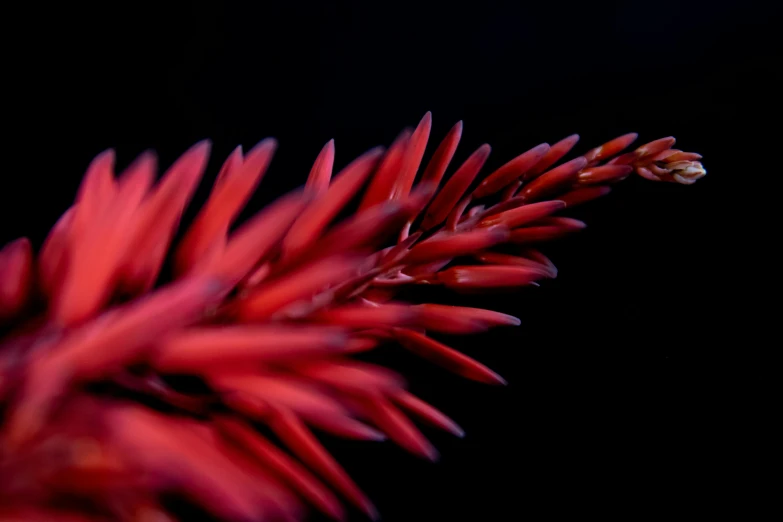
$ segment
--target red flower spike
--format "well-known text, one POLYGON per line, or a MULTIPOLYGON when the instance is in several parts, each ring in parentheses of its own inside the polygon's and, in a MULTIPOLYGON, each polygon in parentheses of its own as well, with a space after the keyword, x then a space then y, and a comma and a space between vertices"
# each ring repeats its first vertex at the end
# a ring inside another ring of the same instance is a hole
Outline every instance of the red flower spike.
POLYGON ((265 140, 247 154, 237 147, 223 164, 207 202, 176 248, 174 281, 154 288, 185 209, 200 180, 209 154, 209 142, 198 143, 177 160, 154 187, 155 155, 145 152, 115 181, 113 150, 105 151, 90 164, 75 203, 54 226, 37 256, 24 238, 0 249, 0 316, 8 333, 0 342, 0 397, 8 406, 0 428, 0 473, 16 479, 0 482, 0 517, 33 520, 130 520, 171 518, 156 500, 163 490, 177 492, 223 521, 303 520, 305 503, 340 521, 346 516, 337 498, 310 473, 317 474, 362 511, 376 518, 376 509, 309 430, 316 430, 349 440, 390 440, 419 456, 435 460, 437 452, 406 415, 460 436, 463 431, 450 419, 410 393, 404 377, 383 367, 353 360, 355 354, 394 343, 455 373, 480 382, 502 385, 503 379, 483 365, 430 337, 434 333, 462 335, 520 323, 519 319, 494 311, 443 305, 402 303, 396 295, 403 285, 440 285, 457 292, 488 292, 526 286, 558 275, 552 261, 527 245, 560 238, 584 228, 583 222, 559 215, 560 211, 598 198, 633 171, 646 179, 689 185, 707 175, 698 155, 672 148, 673 138, 663 138, 618 156, 636 135, 624 135, 573 160, 557 165, 579 140, 574 134, 548 148, 544 144, 506 163, 469 192, 491 149, 480 146, 445 183, 441 182, 458 146, 463 124, 452 127, 415 184, 432 128, 429 112, 414 131, 405 130, 381 159, 382 149, 373 149, 345 167, 333 180, 334 144, 329 141, 319 153, 303 188, 284 196, 232 231, 232 225, 268 168, 275 141, 265 140), (164 375, 173 372, 200 376, 210 387, 200 394, 171 390, 164 375), (166 414, 89 385, 103 383, 167 403, 166 414), (267 425, 299 460, 288 457, 246 423, 249 419, 267 425), (334 221, 372 176, 358 213, 338 223, 334 221), (90 499, 93 510, 83 513, 63 510, 73 492, 90 499), (517 243, 526 246, 514 255, 492 249, 517 243), (473 199, 499 193, 500 201, 476 206, 473 199), (415 219, 425 210, 420 231, 412 230, 415 219), (197 422, 175 412, 200 415, 197 422))

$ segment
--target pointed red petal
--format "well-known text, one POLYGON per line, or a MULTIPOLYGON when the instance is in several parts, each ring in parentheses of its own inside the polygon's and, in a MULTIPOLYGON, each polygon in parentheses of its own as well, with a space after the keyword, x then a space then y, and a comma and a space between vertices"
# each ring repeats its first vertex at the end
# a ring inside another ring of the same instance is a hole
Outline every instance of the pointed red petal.
POLYGON ((216 187, 223 183, 225 180, 230 178, 242 165, 244 160, 243 147, 239 144, 225 160, 219 171, 215 181, 215 187, 216 187))
POLYGON ((6 245, 0 252, 0 319, 10 317, 18 313, 24 306, 30 297, 33 278, 33 258, 31 244, 27 238, 20 238, 6 245))
POLYGON ((75 207, 71 207, 64 213, 56 223, 45 240, 38 257, 38 274, 41 288, 46 295, 51 297, 56 287, 58 287, 65 273, 71 234, 71 229, 75 212, 75 207))
POLYGON ((171 240, 179 225, 182 214, 196 189, 206 166, 212 143, 206 140, 196 144, 183 154, 168 170, 151 195, 140 208, 134 226, 129 232, 129 250, 131 254, 123 271, 123 277, 127 287, 136 291, 146 291, 153 285, 159 273, 171 240))
POLYGON ((127 256, 132 240, 131 234, 122 233, 131 229, 139 208, 153 181, 157 162, 154 154, 146 151, 129 167, 115 186, 111 200, 100 218, 82 230, 76 243, 68 251, 67 267, 54 304, 53 313, 55 319, 64 325, 70 325, 91 317, 106 304, 116 287, 117 277, 127 256))
POLYGON ((338 174, 325 194, 306 207, 284 239, 282 247, 284 260, 289 258, 298 253, 315 241, 329 224, 359 190, 374 169, 383 151, 381 148, 375 148, 362 155, 347 166, 338 174))
POLYGON ((606 143, 587 152, 584 156, 588 161, 591 166, 616 155, 626 148, 636 140, 639 135, 636 133, 629 133, 614 139, 606 143))
POLYGON ((523 187, 518 197, 524 198, 526 201, 530 202, 543 199, 552 195, 571 185, 576 179, 578 172, 587 165, 587 160, 583 157, 578 157, 551 170, 543 174, 523 187))
POLYGON ((383 367, 354 361, 336 362, 332 361, 327 363, 319 362, 304 366, 297 367, 294 371, 304 376, 348 393, 363 396, 370 394, 383 394, 395 392, 405 385, 404 379, 394 372, 383 367))
POLYGON ((597 187, 587 187, 574 190, 559 197, 559 199, 565 203, 568 208, 571 208, 576 206, 593 200, 606 195, 611 192, 611 187, 599 186, 597 187))
POLYGON ((438 459, 438 452, 432 445, 408 419, 395 407, 388 401, 378 395, 362 403, 365 414, 384 432, 396 443, 413 454, 429 460, 434 461, 438 459))
POLYGON ((549 144, 543 143, 518 156, 501 167, 484 179, 473 193, 474 198, 481 198, 496 193, 514 181, 522 177, 532 168, 541 161, 550 149, 549 144))
POLYGON ((364 259, 356 257, 334 256, 305 267, 278 280, 259 285, 247 298, 240 301, 237 306, 239 316, 245 320, 258 321, 268 319, 284 307, 298 301, 311 298, 315 294, 351 276, 361 265, 364 259))
POLYGON ((460 438, 464 436, 464 432, 460 426, 447 416, 432 406, 406 391, 401 391, 393 397, 393 400, 404 409, 410 413, 420 418, 424 421, 438 428, 451 433, 460 438))
POLYGON ((388 201, 361 212, 337 225, 327 234, 312 246, 312 253, 318 257, 332 254, 356 252, 380 247, 382 242, 388 239, 396 233, 414 211, 409 204, 397 201, 388 201))
POLYGON ((422 176, 422 182, 431 182, 439 184, 449 165, 455 153, 461 138, 463 123, 460 121, 454 125, 435 151, 422 176))
POLYGON ((266 326, 221 326, 219 327, 202 327, 186 329, 164 340, 157 349, 153 363, 156 368, 162 371, 187 373, 191 371, 202 372, 224 367, 242 368, 247 367, 248 363, 265 364, 316 356, 333 352, 347 344, 347 337, 339 330, 333 328, 266 326))
POLYGON ((301 379, 289 378, 281 376, 246 374, 236 374, 212 372, 208 379, 211 384, 220 391, 225 394, 237 393, 268 404, 273 407, 281 407, 294 413, 306 421, 311 418, 318 418, 334 416, 347 416, 348 412, 338 401, 330 397, 314 386, 308 385, 301 379))
POLYGON ((359 206, 358 212, 362 212, 374 206, 389 200, 398 176, 403 167, 410 142, 412 134, 411 129, 405 129, 390 147, 380 164, 359 206))
POLYGON ((570 152, 580 138, 578 134, 573 134, 556 143, 550 149, 544 156, 522 179, 527 180, 537 176, 544 172, 570 152))
POLYGON ((633 167, 626 165, 605 165, 582 170, 579 174, 577 180, 580 185, 585 185, 611 183, 619 181, 625 178, 632 173, 633 167))
POLYGON ((167 286, 129 304, 110 310, 64 340, 52 356, 65 367, 73 369, 77 376, 86 377, 97 375, 107 370, 136 360, 141 350, 148 348, 150 344, 168 333, 201 319, 209 308, 224 295, 226 288, 210 279, 188 279, 167 286))
POLYGON ((355 305, 350 304, 333 308, 316 313, 312 316, 312 320, 324 323, 353 328, 379 328, 391 326, 402 326, 414 323, 418 317, 417 311, 409 305, 395 304, 387 304, 371 306, 361 304, 355 305))
POLYGON ((638 159, 644 158, 656 155, 663 151, 672 147, 676 141, 674 137, 666 137, 653 141, 641 146, 634 151, 638 159))
POLYGON ((234 168, 227 166, 224 175, 215 185, 209 198, 182 241, 176 252, 177 268, 180 273, 184 273, 195 265, 204 254, 213 247, 215 242, 224 240, 230 226, 256 189, 267 170, 277 147, 276 140, 268 138, 256 145, 247 155, 240 166, 234 168))
POLYGON ((449 214, 465 193, 485 163, 491 151, 491 147, 486 144, 478 148, 460 167, 452 176, 430 204, 421 226, 425 230, 433 228, 445 221, 449 214))
POLYGON ((73 234, 74 240, 78 240, 87 228, 101 219, 103 213, 107 208, 115 193, 116 189, 114 174, 115 153, 112 148, 95 157, 88 168, 80 186, 74 206, 76 208, 74 217, 73 234))
POLYGON ((479 226, 488 227, 499 225, 504 225, 509 228, 513 229, 547 216, 562 209, 566 206, 562 201, 556 200, 535 203, 522 206, 484 218, 479 224, 479 226))
POLYGON ((378 518, 377 510, 343 469, 323 447, 310 432, 295 416, 288 412, 281 412, 272 424, 272 428, 280 439, 304 462, 331 484, 352 503, 374 520, 378 518))
POLYGON ((334 162, 335 152, 334 140, 333 139, 325 144, 315 161, 307 180, 305 187, 306 190, 319 194, 325 193, 328 188, 331 179, 334 162))
POLYGON ((693 161, 697 161, 703 158, 701 155, 696 153, 680 152, 671 155, 666 158, 667 162, 693 161))
POLYGON ((509 229, 504 226, 499 226, 458 233, 447 233, 443 235, 437 235, 413 247, 408 253, 403 260, 407 264, 424 264, 439 260, 448 259, 470 254, 499 244, 507 240, 509 236, 509 229))
POLYGON ((527 254, 532 258, 516 256, 501 253, 491 252, 485 252, 474 257, 482 263, 492 265, 502 265, 526 267, 547 271, 547 277, 553 278, 557 276, 557 269, 551 261, 542 255, 538 258, 527 254))
POLYGON ((246 449, 265 467, 289 484, 307 500, 323 513, 336 520, 345 520, 345 512, 336 497, 302 466, 244 423, 238 420, 223 417, 217 419, 219 429, 246 449))
POLYGON ((195 274, 209 274, 223 279, 231 284, 235 284, 250 273, 281 241, 308 202, 308 196, 299 190, 280 198, 250 219, 232 234, 222 253, 211 259, 206 258, 193 269, 195 274))
POLYGON ((395 336, 402 346, 419 356, 429 360, 457 374, 472 380, 490 384, 506 384, 504 379, 484 365, 461 353, 420 333, 410 330, 398 328, 394 330, 395 336))
POLYGON ((574 220, 567 222, 558 222, 523 228, 511 231, 509 243, 522 244, 534 243, 559 239, 585 227, 584 222, 574 220))
MULTIPOLYGON (((450 268, 437 274, 437 280, 449 288, 458 289, 467 289, 509 288, 516 286, 525 286, 543 278, 551 277, 549 269, 518 266, 460 266, 450 268)), ((515 230, 511 235, 518 233, 515 230)), ((528 229, 519 229, 523 231, 528 229)))
POLYGON ((424 304, 413 306, 419 313, 420 317, 418 324, 423 328, 444 333, 463 334, 481 332, 495 326, 519 325, 521 320, 512 316, 489 310, 466 307, 431 304, 424 304))
POLYGON ((424 154, 431 130, 432 120, 431 112, 427 112, 420 122, 410 139, 405 158, 402 165, 402 170, 398 176, 392 188, 389 199, 405 199, 410 192, 414 182, 424 154))

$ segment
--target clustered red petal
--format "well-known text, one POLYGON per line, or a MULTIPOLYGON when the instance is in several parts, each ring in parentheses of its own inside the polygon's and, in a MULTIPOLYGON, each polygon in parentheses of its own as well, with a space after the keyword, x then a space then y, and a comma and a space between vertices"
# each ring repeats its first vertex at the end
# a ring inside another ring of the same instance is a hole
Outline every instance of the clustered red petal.
POLYGON ((433 304, 409 304, 397 299, 401 288, 431 284, 466 292, 523 287, 557 275, 557 269, 536 247, 584 228, 585 223, 559 215, 564 210, 608 194, 611 185, 635 172, 647 179, 691 184, 706 174, 697 155, 673 149, 674 138, 658 140, 621 155, 638 136, 627 134, 560 164, 578 141, 578 135, 532 148, 477 181, 491 150, 483 144, 446 178, 462 134, 461 121, 451 129, 422 169, 433 120, 428 112, 415 130, 404 130, 388 150, 372 149, 332 176, 336 148, 331 140, 318 156, 304 187, 284 196, 236 228, 234 223, 269 167, 277 142, 268 138, 246 153, 238 147, 223 164, 206 204, 173 250, 171 246, 184 212, 203 175, 210 153, 210 142, 199 142, 178 159, 156 184, 157 156, 147 151, 116 177, 114 151, 103 152, 89 166, 75 202, 55 225, 36 256, 28 239, 17 239, 0 250, 0 318, 7 332, 0 346, 0 520, 174 520, 159 502, 163 493, 176 492, 224 521, 301 520, 308 505, 339 521, 346 516, 338 494, 372 518, 378 516, 372 503, 314 436, 312 429, 359 441, 389 439, 415 455, 434 460, 438 453, 410 419, 415 419, 461 436, 463 431, 452 420, 408 391, 403 377, 386 368, 357 360, 354 356, 390 342, 468 379, 491 384, 506 383, 497 373, 431 336, 482 332, 493 327, 520 324, 517 318, 484 309, 433 304), (204 389, 177 389, 169 377, 181 374, 200 377, 204 389), (252 424, 264 423, 293 457, 264 437, 252 424), (355 215, 336 221, 365 186, 355 215), (161 269, 171 257, 174 279, 162 284, 161 269))

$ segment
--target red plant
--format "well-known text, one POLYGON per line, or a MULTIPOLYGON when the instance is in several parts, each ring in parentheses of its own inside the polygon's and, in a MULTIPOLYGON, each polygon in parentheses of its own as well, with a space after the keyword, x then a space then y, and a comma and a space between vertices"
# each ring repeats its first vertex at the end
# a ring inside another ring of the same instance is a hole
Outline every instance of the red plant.
POLYGON ((339 520, 346 516, 333 490, 373 518, 376 509, 312 434, 311 428, 351 439, 390 439, 411 452, 432 460, 437 454, 408 416, 461 436, 461 429, 446 416, 408 392, 402 377, 384 368, 355 360, 352 356, 391 341, 466 378, 493 384, 505 382, 497 373, 432 338, 429 334, 466 334, 520 322, 516 318, 488 310, 431 304, 407 304, 394 299, 400 289, 412 285, 438 285, 465 292, 525 286, 557 275, 554 265, 534 247, 584 228, 584 223, 560 215, 561 211, 607 194, 610 186, 635 172, 647 179, 691 184, 706 174, 697 155, 673 149, 674 138, 663 138, 621 155, 637 134, 624 135, 556 167, 578 141, 577 135, 532 148, 475 183, 491 149, 483 144, 445 179, 462 133, 462 122, 452 127, 422 171, 421 167, 432 124, 429 112, 415 130, 405 130, 386 152, 373 148, 332 177, 335 149, 330 141, 318 156, 304 188, 283 197, 235 229, 231 227, 266 171, 277 143, 265 139, 246 154, 238 147, 224 163, 207 203, 173 253, 174 278, 160 285, 160 273, 183 213, 204 171, 211 145, 203 141, 186 152, 157 183, 155 154, 145 153, 115 179, 113 150, 102 153, 90 164, 74 205, 62 216, 35 257, 27 239, 14 240, 0 252, 0 316, 8 332, 0 347, 0 397, 5 409, 0 431, 0 520, 75 520, 170 520, 159 500, 162 492, 177 492, 224 520, 301 519, 306 503, 339 520), (166 375, 196 375, 206 384, 203 390, 177 390, 166 375), (265 423, 293 456, 263 437, 249 422, 265 423), (355 215, 333 223, 365 186, 355 215), (141 394, 155 398, 158 408, 138 399, 141 394))

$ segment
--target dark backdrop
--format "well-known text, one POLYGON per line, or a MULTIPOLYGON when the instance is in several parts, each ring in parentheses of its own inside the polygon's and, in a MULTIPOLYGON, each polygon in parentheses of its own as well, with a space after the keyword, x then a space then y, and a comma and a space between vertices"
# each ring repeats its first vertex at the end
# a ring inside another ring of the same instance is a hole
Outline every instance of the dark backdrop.
POLYGON ((764 128, 775 124, 773 66, 778 59, 777 14, 755 2, 663 2, 475 2, 463 6, 397 2, 192 3, 178 8, 129 4, 87 8, 28 6, 5 17, 3 124, 8 134, 3 143, 2 241, 26 234, 38 243, 72 199, 88 160, 107 147, 115 147, 124 165, 145 148, 156 148, 165 166, 196 141, 206 137, 215 141, 208 180, 236 143, 249 147, 268 135, 280 139, 281 147, 252 207, 256 208, 303 182, 314 157, 329 138, 336 138, 338 168, 373 145, 390 143, 403 126, 415 125, 427 109, 434 113, 433 138, 440 139, 457 119, 466 122, 458 161, 484 141, 493 145, 490 170, 535 144, 581 133, 580 152, 620 134, 637 130, 643 142, 674 134, 683 149, 702 153, 709 175, 691 188, 629 179, 610 196, 574 213, 590 225, 578 236, 546 249, 561 270, 558 279, 514 295, 468 300, 521 316, 523 326, 453 342, 507 377, 508 388, 490 388, 459 380, 409 358, 400 358, 415 391, 454 417, 468 433, 461 441, 425 429, 443 453, 439 464, 422 463, 390 445, 327 442, 377 504, 386 521, 545 519, 677 512, 732 502, 732 496, 709 486, 721 482, 725 461, 717 439, 725 428, 715 413, 730 402, 730 380, 711 372, 731 322, 726 293, 739 277, 731 262, 750 242, 738 222, 744 190, 758 174, 764 128))

